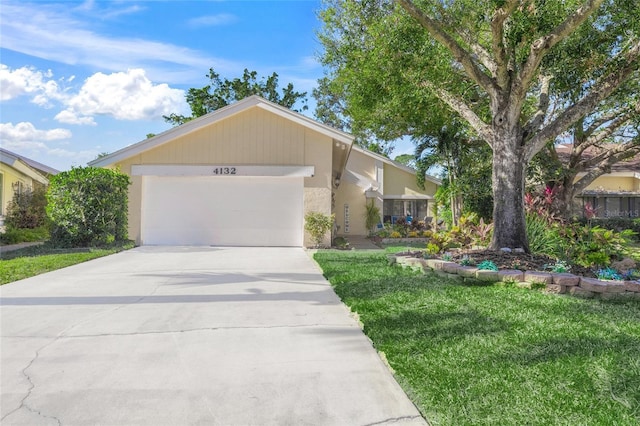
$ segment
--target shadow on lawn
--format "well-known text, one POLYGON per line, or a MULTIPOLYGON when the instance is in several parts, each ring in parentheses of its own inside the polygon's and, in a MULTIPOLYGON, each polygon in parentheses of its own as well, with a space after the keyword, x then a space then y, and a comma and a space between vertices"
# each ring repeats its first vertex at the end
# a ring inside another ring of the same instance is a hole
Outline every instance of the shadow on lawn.
POLYGON ((384 334, 384 339, 401 340, 416 339, 433 343, 447 341, 463 339, 473 335, 484 336, 505 332, 510 329, 509 322, 484 315, 471 309, 436 313, 412 311, 406 311, 396 315, 388 315, 365 321, 365 333, 370 334, 384 334))

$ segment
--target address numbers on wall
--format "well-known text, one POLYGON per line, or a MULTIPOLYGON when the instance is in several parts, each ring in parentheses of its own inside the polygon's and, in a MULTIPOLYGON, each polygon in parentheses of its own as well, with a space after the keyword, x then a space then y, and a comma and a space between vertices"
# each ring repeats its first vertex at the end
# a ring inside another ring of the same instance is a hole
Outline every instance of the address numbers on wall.
POLYGON ((236 175, 237 173, 237 168, 235 167, 217 167, 213 168, 212 173, 214 175, 236 175))

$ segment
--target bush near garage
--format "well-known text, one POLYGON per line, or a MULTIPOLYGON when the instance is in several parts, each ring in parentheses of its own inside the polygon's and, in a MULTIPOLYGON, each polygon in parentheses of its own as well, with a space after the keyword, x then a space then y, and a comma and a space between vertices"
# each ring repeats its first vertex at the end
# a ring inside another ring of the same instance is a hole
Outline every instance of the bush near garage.
POLYGON ((305 215, 305 222, 304 229, 311 235, 316 247, 320 247, 326 234, 331 230, 334 222, 334 215, 328 215, 318 212, 310 212, 305 215))
POLYGON ((46 206, 47 202, 46 197, 46 189, 43 187, 37 187, 33 189, 28 189, 20 192, 16 191, 13 196, 12 200, 8 205, 5 219, 5 223, 8 227, 16 229, 34 229, 42 227, 47 223, 46 206))
POLYGON ((47 198, 48 202, 47 213, 52 223, 51 236, 51 244, 60 247, 82 247, 97 246, 126 241, 128 237, 127 233, 128 187, 131 183, 129 177, 117 170, 89 167, 77 167, 58 174, 51 179, 47 198))

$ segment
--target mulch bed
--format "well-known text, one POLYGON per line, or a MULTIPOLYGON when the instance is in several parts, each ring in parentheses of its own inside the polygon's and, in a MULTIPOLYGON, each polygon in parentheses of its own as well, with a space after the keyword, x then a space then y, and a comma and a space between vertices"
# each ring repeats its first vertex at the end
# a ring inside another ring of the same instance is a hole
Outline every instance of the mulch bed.
MULTIPOLYGON (((462 259, 466 257, 470 259, 474 265, 486 260, 492 261, 500 270, 507 269, 516 269, 526 271, 545 271, 550 272, 548 265, 556 264, 556 260, 548 256, 542 255, 523 253, 497 251, 484 249, 477 250, 463 250, 450 252, 453 262, 461 263, 462 259)), ((596 275, 594 270, 576 265, 571 265, 570 273, 581 276, 588 277, 595 277, 596 275)), ((408 252, 404 254, 422 258, 423 251, 416 251, 414 252, 408 252)))

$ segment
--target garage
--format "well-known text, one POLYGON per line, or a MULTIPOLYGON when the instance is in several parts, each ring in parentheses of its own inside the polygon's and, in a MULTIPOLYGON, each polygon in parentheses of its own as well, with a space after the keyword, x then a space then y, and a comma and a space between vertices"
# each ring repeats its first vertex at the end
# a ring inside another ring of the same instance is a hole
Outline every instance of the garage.
POLYGON ((234 246, 303 246, 303 193, 304 178, 300 176, 144 176, 142 204, 142 240, 145 245, 211 245, 234 246))

